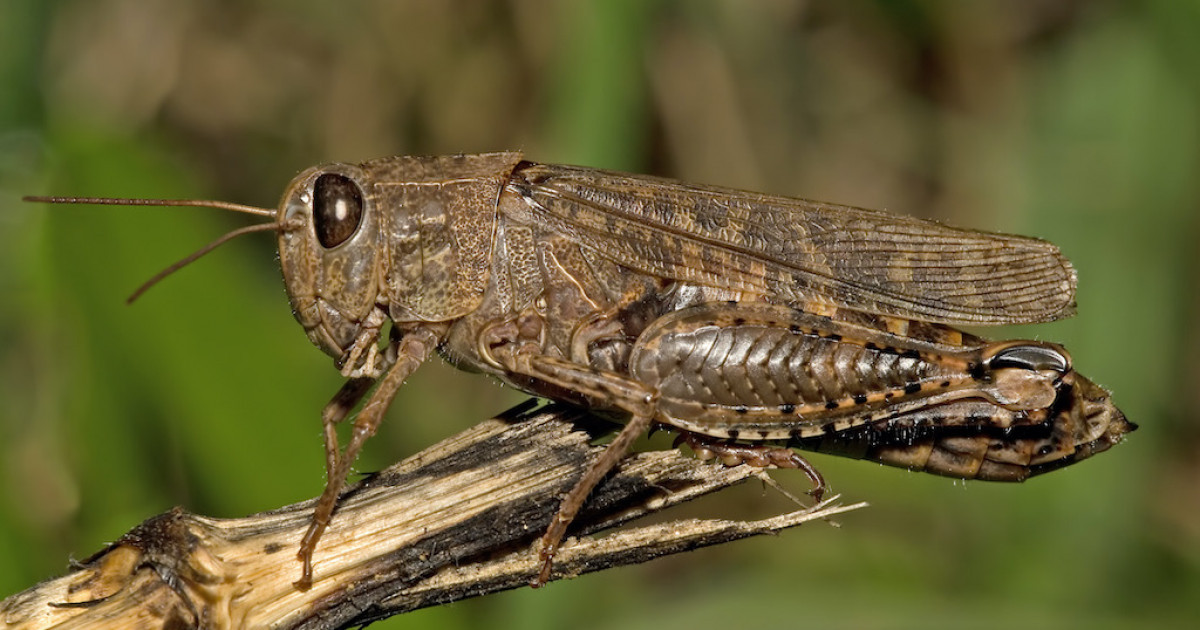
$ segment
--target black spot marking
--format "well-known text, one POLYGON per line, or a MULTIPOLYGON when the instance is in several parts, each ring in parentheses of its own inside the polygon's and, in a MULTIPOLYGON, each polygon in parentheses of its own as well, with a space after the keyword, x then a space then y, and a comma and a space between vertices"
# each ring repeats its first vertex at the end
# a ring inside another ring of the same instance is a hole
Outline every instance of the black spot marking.
POLYGON ((742 415, 747 414, 749 410, 747 406, 743 405, 739 405, 733 408, 736 414, 742 415))
POLYGON ((514 181, 509 184, 510 188, 516 191, 519 196, 523 198, 528 199, 532 197, 532 188, 527 183, 514 181))
POLYGON ((940 387, 945 388, 947 388, 951 386, 951 381, 949 380, 945 380, 940 383, 940 387))
POLYGON ((830 410, 837 409, 839 406, 839 401, 829 401, 825 403, 825 409, 830 410))
POLYGON ((858 394, 853 397, 854 404, 862 405, 867 403, 868 397, 864 394, 858 394))
POLYGON ((920 359, 920 353, 914 349, 908 349, 899 354, 904 357, 916 359, 920 359))
POLYGON ((734 306, 738 304, 738 300, 728 300, 727 299, 726 304, 730 306, 734 306))
POLYGON ((727 431, 727 435, 730 440, 737 440, 740 433, 737 429, 731 429, 727 431))
POLYGON ((826 335, 826 339, 836 342, 839 342, 843 340, 843 336, 839 334, 835 333, 831 333, 826 335))
POLYGON ((802 332, 800 326, 793 324, 788 326, 788 331, 793 334, 799 334, 802 332))
POLYGON ((913 382, 905 384, 904 389, 905 394, 914 394, 920 392, 922 388, 922 384, 913 382))
POLYGON ((895 397, 895 392, 893 391, 889 391, 884 394, 884 398, 889 400, 895 397))
POLYGON ((733 324, 735 326, 744 326, 746 323, 746 319, 741 317, 738 317, 734 319, 733 324))
POLYGON ((881 349, 873 342, 868 342, 864 344, 864 349, 875 351, 881 349))
POLYGON ((272 542, 264 545, 263 550, 264 554, 273 554, 285 548, 280 543, 272 542))
POLYGON ((982 363, 975 363, 973 362, 968 364, 967 371, 974 380, 983 380, 985 376, 986 370, 982 363))
POLYGON ((795 413, 796 409, 796 405, 791 403, 784 403, 779 406, 779 411, 786 415, 790 415, 795 413))

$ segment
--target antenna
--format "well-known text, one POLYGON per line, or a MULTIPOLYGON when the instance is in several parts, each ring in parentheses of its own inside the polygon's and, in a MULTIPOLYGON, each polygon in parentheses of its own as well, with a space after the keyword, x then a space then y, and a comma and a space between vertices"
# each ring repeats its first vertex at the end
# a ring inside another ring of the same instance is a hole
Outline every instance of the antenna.
POLYGON ((112 198, 104 197, 27 196, 26 196, 22 199, 27 202, 62 204, 107 205, 174 207, 201 207, 222 209, 254 215, 275 218, 276 210, 240 204, 213 200, 175 199, 112 198))
MULTIPOLYGON (((196 207, 220 209, 276 219, 276 210, 216 200, 170 199, 44 196, 26 196, 22 199, 27 202, 59 204, 148 206, 163 207, 196 207)), ((225 234, 180 260, 163 269, 141 285, 126 300, 126 304, 131 304, 149 289, 170 275, 205 255, 221 245, 241 235, 258 232, 284 230, 293 227, 281 221, 276 220, 269 223, 258 224, 235 229, 225 234)))

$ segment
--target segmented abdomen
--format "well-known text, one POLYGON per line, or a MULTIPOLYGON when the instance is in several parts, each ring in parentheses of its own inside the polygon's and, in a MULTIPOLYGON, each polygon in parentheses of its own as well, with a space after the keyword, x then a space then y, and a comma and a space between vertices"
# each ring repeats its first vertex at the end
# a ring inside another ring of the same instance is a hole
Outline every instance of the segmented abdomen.
POLYGON ((873 349, 827 337, 756 326, 744 326, 739 328, 707 328, 680 335, 671 335, 659 345, 657 352, 643 356, 637 367, 640 376, 653 373, 660 394, 667 398, 689 399, 725 407, 776 407, 787 404, 799 406, 819 405, 880 391, 901 388, 907 384, 922 381, 935 367, 915 357, 873 349))
POLYGON ((828 431, 842 430, 891 415, 918 404, 921 400, 970 380, 961 367, 951 368, 917 349, 846 336, 844 327, 811 325, 819 319, 808 314, 793 321, 737 318, 708 322, 694 313, 650 330, 634 349, 630 366, 635 378, 656 388, 659 394, 659 409, 671 423, 681 428, 719 437, 740 435, 752 439, 778 439, 809 436, 828 431))

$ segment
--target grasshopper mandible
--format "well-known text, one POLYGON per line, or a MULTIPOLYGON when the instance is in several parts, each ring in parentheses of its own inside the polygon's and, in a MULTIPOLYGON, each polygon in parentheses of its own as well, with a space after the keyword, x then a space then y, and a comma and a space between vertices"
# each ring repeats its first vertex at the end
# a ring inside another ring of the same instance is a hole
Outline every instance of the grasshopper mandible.
POLYGON ((1032 341, 987 342, 950 326, 1044 322, 1073 314, 1076 275, 1056 246, 1037 239, 964 230, 888 213, 577 167, 531 163, 510 152, 442 157, 391 157, 358 164, 330 164, 307 169, 290 182, 277 211, 212 201, 28 197, 30 201, 219 207, 273 218, 273 222, 236 230, 154 277, 132 296, 231 237, 250 231, 276 230, 282 270, 293 313, 313 343, 332 356, 347 381, 323 411, 327 482, 299 551, 301 589, 312 585, 312 555, 329 522, 352 463, 407 377, 435 351, 460 368, 487 373, 525 392, 629 416, 629 421, 569 492, 541 540, 539 586, 549 579, 555 551, 588 495, 652 422, 676 429, 700 456, 717 456, 727 462, 803 469, 819 500, 825 484, 818 472, 789 447, 825 451, 961 478, 1018 481, 1106 450, 1135 428, 1112 403, 1108 392, 1077 373, 1061 345, 1032 341), (344 450, 334 429, 365 399, 344 450))

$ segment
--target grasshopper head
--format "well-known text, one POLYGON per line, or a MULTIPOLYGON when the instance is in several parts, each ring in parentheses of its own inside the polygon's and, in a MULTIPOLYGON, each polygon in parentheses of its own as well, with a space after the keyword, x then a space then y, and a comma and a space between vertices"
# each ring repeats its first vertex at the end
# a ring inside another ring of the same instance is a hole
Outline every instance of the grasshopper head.
POLYGON ((280 204, 278 220, 287 228, 279 230, 279 255, 287 292, 295 316, 313 343, 336 359, 342 357, 357 337, 364 321, 375 307, 379 296, 380 252, 377 242, 379 231, 375 200, 363 169, 349 164, 329 164, 308 169, 296 177, 287 188, 280 204))

